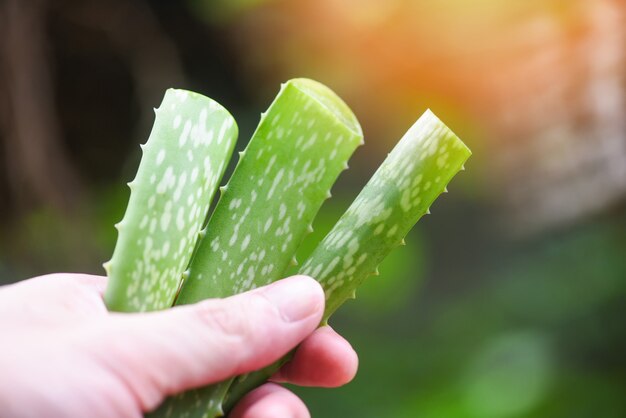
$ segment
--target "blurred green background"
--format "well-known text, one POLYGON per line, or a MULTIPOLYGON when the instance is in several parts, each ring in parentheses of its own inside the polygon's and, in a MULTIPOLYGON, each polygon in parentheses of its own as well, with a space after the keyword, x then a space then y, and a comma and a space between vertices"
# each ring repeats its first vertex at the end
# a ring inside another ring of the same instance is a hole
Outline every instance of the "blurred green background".
POLYGON ((301 247, 304 255, 340 215, 404 131, 428 106, 474 150, 472 160, 408 238, 382 265, 380 277, 371 278, 331 322, 360 352, 360 371, 354 382, 338 390, 295 389, 307 402, 314 417, 495 417, 626 417, 626 4, 619 0, 384 0, 193 0, 177 2, 149 0, 3 0, 0 7, 0 283, 9 283, 51 271, 81 271, 102 274, 101 263, 111 255, 116 236, 113 226, 122 216, 128 196, 126 185, 138 165, 139 145, 147 138, 156 108, 166 87, 189 88, 214 98, 233 111, 241 130, 238 148, 242 149, 281 82, 293 77, 312 77, 330 86, 353 108, 364 129, 367 145, 359 149, 316 221, 316 231, 301 247))

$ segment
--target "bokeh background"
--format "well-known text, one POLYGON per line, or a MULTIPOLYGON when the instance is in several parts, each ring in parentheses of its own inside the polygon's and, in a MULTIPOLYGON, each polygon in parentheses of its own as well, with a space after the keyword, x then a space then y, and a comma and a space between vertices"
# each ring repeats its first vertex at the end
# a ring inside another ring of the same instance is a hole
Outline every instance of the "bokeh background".
POLYGON ((190 0, 186 1, 126 0, 2 0, 0 8, 0 283, 8 283, 50 271, 81 271, 102 274, 101 263, 111 255, 116 236, 113 224, 121 219, 128 196, 125 182, 132 178, 140 156, 138 144, 145 141, 164 90, 171 86, 195 90, 218 100, 236 115, 241 133, 238 148, 243 149, 262 112, 278 90, 279 83, 293 77, 312 77, 330 86, 352 107, 363 126, 367 144, 358 150, 316 222, 316 231, 302 246, 305 254, 341 214, 401 135, 427 107, 433 109, 475 152, 469 164, 407 239, 408 245, 395 251, 381 267, 381 276, 371 279, 333 319, 334 326, 351 340, 361 357, 361 370, 353 383, 337 390, 297 389, 316 417, 424 417, 433 418, 548 417, 626 417, 626 3, 620 0, 190 0))

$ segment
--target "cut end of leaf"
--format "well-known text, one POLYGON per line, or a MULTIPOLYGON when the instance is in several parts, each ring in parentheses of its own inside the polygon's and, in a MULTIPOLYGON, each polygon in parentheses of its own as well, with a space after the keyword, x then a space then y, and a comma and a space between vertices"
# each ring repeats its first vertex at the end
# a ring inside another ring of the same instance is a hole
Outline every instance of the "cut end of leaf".
POLYGON ((305 78, 296 78, 287 82, 286 86, 291 85, 309 95, 320 103, 330 112, 339 119, 357 136, 362 136, 362 129, 356 117, 344 101, 337 96, 331 89, 316 81, 305 78))
MULTIPOLYGON (((447 126, 428 108, 419 119, 425 123, 428 123, 438 125, 443 125, 453 136, 457 138, 457 141, 455 141, 455 145, 457 146, 461 153, 465 153, 468 159, 472 155, 471 151, 464 142, 460 140, 456 134, 447 126)), ((459 172, 465 170, 464 164, 460 166, 459 172)))

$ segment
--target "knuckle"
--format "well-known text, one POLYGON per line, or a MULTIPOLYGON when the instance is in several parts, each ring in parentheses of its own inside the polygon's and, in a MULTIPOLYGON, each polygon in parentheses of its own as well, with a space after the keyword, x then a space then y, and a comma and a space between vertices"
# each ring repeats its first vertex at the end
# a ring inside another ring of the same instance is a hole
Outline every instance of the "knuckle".
POLYGON ((245 330, 244 328, 245 324, 240 311, 235 309, 225 309, 221 306, 212 305, 205 310, 203 317, 204 323, 214 331, 225 336, 235 336, 243 334, 245 330))
POLYGON ((198 318, 202 324, 221 336, 239 339, 254 339, 255 335, 264 334, 264 330, 275 315, 276 311, 273 305, 261 293, 253 293, 242 297, 235 297, 222 300, 214 300, 202 302, 198 305, 197 314, 198 318))

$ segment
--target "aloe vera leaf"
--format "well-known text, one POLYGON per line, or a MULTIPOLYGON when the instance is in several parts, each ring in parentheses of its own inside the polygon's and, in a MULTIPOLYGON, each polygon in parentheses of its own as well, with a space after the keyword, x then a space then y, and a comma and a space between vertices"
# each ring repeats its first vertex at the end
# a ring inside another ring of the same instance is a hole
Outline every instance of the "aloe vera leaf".
POLYGON ((109 279, 104 300, 111 311, 149 311, 171 307, 184 272, 188 264, 211 202, 233 150, 238 130, 233 117, 218 103, 199 94, 183 90, 168 89, 161 105, 155 112, 155 122, 147 143, 142 146, 143 154, 135 179, 129 183, 131 194, 123 220, 116 225, 118 237, 112 259, 104 265, 109 279))
MULTIPOLYGON (((330 198, 330 189, 357 146, 363 143, 362 131, 356 118, 345 103, 326 86, 309 79, 293 79, 282 85, 280 92, 262 117, 227 186, 223 188, 219 201, 208 223, 206 236, 201 241, 177 300, 177 304, 192 303, 211 297, 224 297, 243 292, 282 278, 305 234, 310 231, 312 221, 325 199, 330 198)), ((208 387, 183 393, 168 399, 151 417, 214 417, 222 415, 222 401, 232 379, 208 387)))
POLYGON ((308 79, 293 79, 282 85, 281 90, 262 118, 227 185, 223 188, 220 199, 208 223, 206 236, 202 239, 190 266, 188 277, 183 284, 176 304, 192 303, 211 297, 225 297, 268 284, 282 277, 324 200, 330 196, 330 189, 341 171, 347 168, 347 160, 364 139, 358 122, 347 106, 326 86, 308 79))
MULTIPOLYGON (((407 132, 385 160, 348 209, 300 268, 299 273, 312 276, 322 284, 326 295, 326 308, 322 323, 326 323, 331 314, 348 299, 354 298, 356 289, 368 275, 377 275, 377 266, 392 250, 402 244, 405 236, 421 217, 429 212, 430 206, 441 193, 447 191, 446 186, 463 167, 471 152, 459 138, 431 112, 427 110, 407 132)), ((272 366, 249 374, 243 379, 235 380, 229 389, 224 408, 227 412, 244 395, 261 384, 277 371, 282 363, 278 362, 272 366)))
POLYGON ((190 390, 174 396, 168 397, 155 411, 145 414, 145 418, 159 418, 163 417, 174 418, 213 418, 220 417, 224 415, 222 403, 230 386, 230 380, 228 381, 203 387, 198 389, 190 390))
POLYGON ((403 244, 404 237, 422 216, 430 213, 429 208, 440 194, 447 191, 447 185, 456 174, 464 168, 464 164, 471 154, 469 148, 444 124, 428 109, 407 132, 385 160, 342 217, 304 263, 299 272, 316 278, 323 286, 326 296, 326 305, 324 321, 346 300, 354 297, 356 289, 368 275, 377 275, 377 267, 392 249, 403 244))

